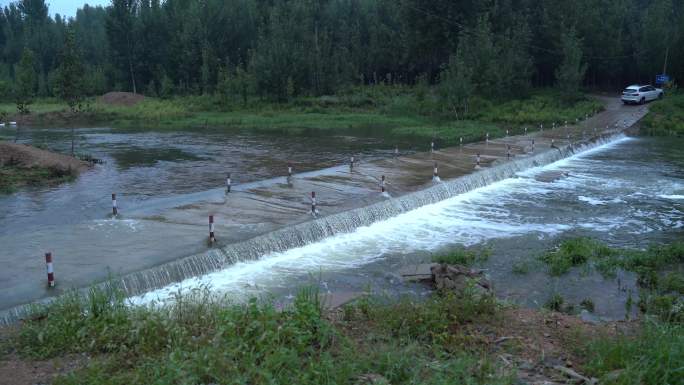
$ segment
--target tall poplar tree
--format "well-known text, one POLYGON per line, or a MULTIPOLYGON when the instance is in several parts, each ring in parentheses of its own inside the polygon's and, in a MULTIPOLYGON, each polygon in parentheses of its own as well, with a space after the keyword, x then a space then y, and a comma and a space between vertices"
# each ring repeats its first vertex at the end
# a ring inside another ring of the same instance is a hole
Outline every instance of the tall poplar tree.
POLYGON ((123 74, 126 74, 130 82, 132 92, 137 94, 136 71, 136 38, 134 35, 134 28, 136 12, 136 0, 112 0, 112 4, 108 9, 108 16, 106 20, 107 34, 112 57, 118 70, 123 74))
POLYGON ((37 76, 35 68, 35 54, 29 49, 25 47, 17 69, 15 91, 15 98, 17 109, 21 114, 26 114, 30 112, 30 106, 32 103, 35 96, 37 84, 37 76))
POLYGON ((81 58, 75 43, 74 31, 70 28, 67 32, 66 39, 63 50, 60 56, 60 65, 58 69, 57 84, 58 82, 58 94, 69 106, 72 112, 76 112, 80 110, 84 95, 83 69, 84 70, 81 58))

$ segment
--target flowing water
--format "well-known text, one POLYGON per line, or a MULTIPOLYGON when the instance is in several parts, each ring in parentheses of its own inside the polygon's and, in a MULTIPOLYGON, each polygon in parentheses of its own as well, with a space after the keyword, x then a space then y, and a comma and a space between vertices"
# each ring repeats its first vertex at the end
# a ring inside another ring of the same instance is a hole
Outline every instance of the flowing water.
MULTIPOLYGON (((107 279, 108 274, 123 275, 207 250, 205 221, 191 224, 165 222, 149 218, 168 208, 223 197, 226 173, 231 171, 233 182, 238 188, 260 183, 285 174, 287 162, 292 162, 297 173, 323 169, 347 160, 351 154, 365 161, 388 156, 394 149, 394 143, 387 143, 382 138, 358 136, 306 136, 245 135, 238 132, 196 131, 179 132, 125 131, 102 128, 74 129, 75 153, 84 153, 104 161, 72 182, 50 187, 29 188, 10 195, 0 195, 0 263, 8 268, 0 269, 0 310, 49 296, 60 294, 65 288, 86 286, 92 282, 107 279), (60 288, 48 291, 45 287, 43 253, 53 251, 60 288), (123 217, 117 220, 110 219, 112 193, 116 193, 123 217)), ((13 140, 18 137, 18 142, 45 146, 56 151, 70 152, 73 130, 56 128, 21 128, 18 136, 13 128, 2 128, 0 132, 0 140, 13 140)))
MULTIPOLYGON (((8 196, 0 196, 0 234, 34 230, 36 226, 73 224, 102 218, 102 208, 110 206, 110 194, 116 192, 130 209, 142 209, 162 200, 172 205, 187 199, 189 195, 197 195, 224 185, 227 172, 232 172, 233 183, 242 184, 284 175, 287 163, 292 161, 297 172, 315 170, 345 162, 353 154, 359 159, 369 160, 389 156, 394 148, 394 143, 385 142, 382 138, 350 136, 321 136, 304 138, 296 136, 252 135, 235 132, 196 131, 184 132, 132 132, 102 128, 75 130, 75 152, 90 155, 103 161, 105 165, 98 165, 93 171, 83 174, 76 182, 51 188, 39 188, 8 196)), ((71 147, 71 129, 53 129, 21 128, 18 142, 42 146, 61 152, 69 152, 71 147)), ((14 140, 15 129, 3 128, 0 132, 0 140, 14 140)))
MULTIPOLYGON (((560 237, 581 235, 599 238, 613 245, 635 247, 680 238, 684 232, 684 141, 621 137, 575 156, 570 149, 501 165, 415 193, 295 226, 245 242, 209 251, 198 241, 206 229, 134 220, 104 221, 102 209, 109 206, 109 193, 122 190, 129 211, 149 212, 219 195, 228 169, 238 183, 247 184, 282 175, 285 163, 294 161, 298 171, 315 170, 345 161, 351 154, 368 159, 388 157, 395 145, 380 138, 347 136, 309 138, 206 132, 176 133, 131 133, 102 129, 77 129, 77 149, 106 161, 74 182, 53 188, 33 189, 0 198, 0 261, 17 265, 55 244, 73 253, 81 270, 103 253, 104 244, 121 258, 151 258, 162 244, 181 256, 196 255, 181 262, 135 274, 124 282, 131 294, 169 285, 133 299, 139 303, 165 299, 177 291, 205 286, 236 299, 265 294, 289 298, 303 283, 313 282, 332 292, 359 292, 368 288, 395 293, 422 293, 420 285, 403 285, 397 272, 404 267, 430 261, 431 254, 446 252, 455 247, 488 244, 493 255, 484 265, 500 296, 531 306, 542 302, 558 291, 571 301, 593 298, 599 314, 618 317, 624 312, 624 302, 634 288, 633 277, 624 273, 614 280, 606 280, 592 272, 576 271, 562 278, 550 278, 534 259, 560 237), (531 272, 524 275, 513 274, 512 265, 529 262, 531 272), (85 234, 93 239, 92 245, 73 243, 85 234), (141 242, 152 233, 155 241, 141 242)), ((24 130, 20 140, 67 151, 71 145, 70 130, 24 130)), ((28 263, 25 271, 38 268, 28 263)))
MULTIPOLYGON (((429 201, 425 192, 410 195, 410 200, 428 204, 359 228, 350 233, 336 235, 298 247, 265 255, 258 260, 234 263, 223 270, 181 282, 136 298, 136 303, 163 300, 179 291, 208 286, 215 292, 224 293, 233 298, 241 298, 268 293, 277 297, 291 297, 303 282, 320 283, 324 290, 358 292, 368 287, 391 291, 421 291, 420 286, 404 286, 396 273, 403 267, 429 261, 431 254, 444 252, 461 245, 469 246, 486 243, 492 248, 492 257, 483 266, 491 277, 500 296, 529 305, 541 304, 555 293, 560 293, 573 303, 589 297, 595 302, 598 314, 615 317, 623 316, 627 297, 635 295, 634 276, 622 272, 615 280, 606 280, 591 271, 576 271, 564 277, 550 278, 535 261, 536 256, 548 248, 558 237, 587 236, 598 238, 616 246, 643 247, 650 243, 682 239, 684 229, 684 141, 624 137, 583 153, 543 166, 515 173, 512 177, 442 200, 429 201), (529 263, 531 272, 520 275, 512 273, 513 264, 529 263)), ((448 190, 448 183, 438 190, 448 190)))

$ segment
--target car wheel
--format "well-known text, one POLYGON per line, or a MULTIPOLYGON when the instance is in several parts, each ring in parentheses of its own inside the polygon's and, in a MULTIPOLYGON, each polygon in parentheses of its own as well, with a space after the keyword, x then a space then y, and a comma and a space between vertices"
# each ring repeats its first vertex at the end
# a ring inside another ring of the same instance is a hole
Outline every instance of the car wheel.
POLYGON ((645 98, 642 97, 639 102, 639 104, 643 105, 644 103, 645 105, 645 98))

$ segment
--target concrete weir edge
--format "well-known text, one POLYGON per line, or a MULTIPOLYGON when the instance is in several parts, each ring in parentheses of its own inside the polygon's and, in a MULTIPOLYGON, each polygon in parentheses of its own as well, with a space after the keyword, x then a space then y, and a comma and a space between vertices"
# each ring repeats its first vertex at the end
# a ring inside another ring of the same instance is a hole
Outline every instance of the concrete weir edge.
MULTIPOLYGON (((109 280, 75 290, 85 296, 91 288, 119 288, 128 296, 137 295, 188 279, 220 270, 240 261, 255 260, 264 255, 303 246, 337 234, 343 234, 424 206, 435 203, 502 180, 513 177, 518 173, 534 167, 544 166, 574 155, 596 148, 624 137, 624 131, 611 131, 583 140, 554 148, 528 156, 524 156, 508 161, 501 162, 460 177, 434 184, 424 189, 393 198, 350 210, 316 218, 299 224, 287 227, 243 241, 227 245, 119 277, 114 277, 109 280)), ((30 314, 38 306, 45 305, 61 297, 55 296, 0 311, 0 325, 7 325, 18 321, 30 314)))

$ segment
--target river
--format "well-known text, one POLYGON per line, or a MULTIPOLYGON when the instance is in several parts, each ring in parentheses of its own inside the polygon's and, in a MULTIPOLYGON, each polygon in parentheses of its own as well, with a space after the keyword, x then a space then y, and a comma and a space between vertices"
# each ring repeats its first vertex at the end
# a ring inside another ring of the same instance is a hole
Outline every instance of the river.
MULTIPOLYGON (((627 296, 635 295, 634 276, 624 273, 608 281, 587 269, 577 269, 562 277, 548 277, 543 266, 535 262, 538 255, 564 237, 591 236, 616 246, 644 247, 650 243, 682 239, 684 229, 684 140, 625 137, 586 152, 545 166, 521 172, 512 178, 354 230, 282 252, 269 254, 256 261, 243 262, 136 297, 134 302, 162 301, 177 291, 205 287, 238 300, 253 296, 267 295, 284 299, 291 298, 302 284, 313 283, 330 292, 358 292, 368 290, 397 294, 422 295, 426 290, 418 284, 403 284, 398 272, 403 268, 429 261, 432 254, 448 252, 456 247, 486 245, 493 251, 488 261, 480 265, 492 279, 498 296, 514 302, 536 307, 557 292, 574 304, 591 297, 600 316, 622 317, 627 296), (527 274, 513 274, 512 266, 526 262, 532 267, 527 274)), ((344 162, 352 155, 368 160, 390 156, 395 145, 382 137, 364 136, 305 137, 206 132, 130 132, 104 129, 76 129, 77 149, 105 161, 73 183, 50 188, 36 188, 0 198, 0 263, 16 264, 42 254, 47 247, 60 248, 76 255, 83 266, 94 262, 89 257, 106 258, 105 245, 118 255, 153 259, 156 244, 174 248, 179 257, 205 249, 194 227, 164 224, 163 228, 134 220, 110 221, 104 218, 111 192, 119 192, 126 209, 132 211, 182 204, 213 195, 223 183, 228 169, 239 185, 284 175, 286 162, 293 162, 298 171, 315 170, 344 162), (72 244, 85 233, 90 234, 98 248, 72 244), (155 242, 141 242, 152 232, 155 242)), ((70 148, 71 134, 69 129, 29 129, 21 132, 20 141, 37 144, 45 143, 62 152, 70 148)), ((19 284, 22 269, 34 272, 44 268, 38 263, 30 263, 4 278, 6 297, 20 299, 22 291, 35 290, 35 282, 25 287, 19 284)), ((402 151, 411 152, 410 146, 402 142, 402 151)))

